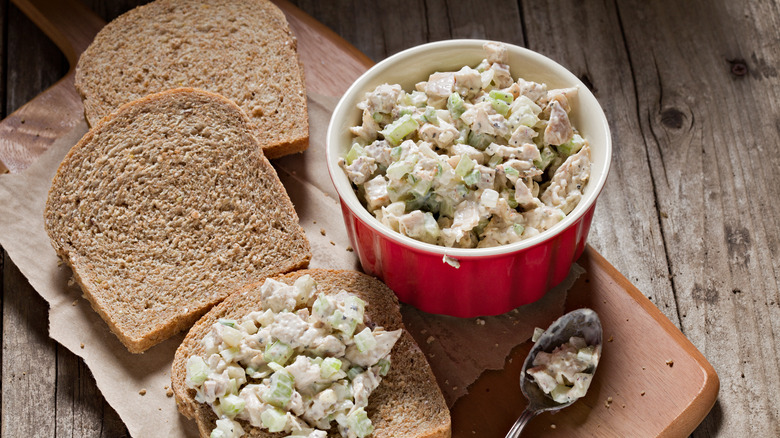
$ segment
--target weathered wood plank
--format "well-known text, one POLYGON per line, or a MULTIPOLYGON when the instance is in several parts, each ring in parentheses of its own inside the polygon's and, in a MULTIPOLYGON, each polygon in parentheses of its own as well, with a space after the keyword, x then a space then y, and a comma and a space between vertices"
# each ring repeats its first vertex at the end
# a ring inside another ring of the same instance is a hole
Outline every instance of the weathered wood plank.
POLYGON ((658 208, 666 214, 661 224, 683 331, 708 356, 721 376, 720 414, 707 419, 700 435, 713 430, 724 436, 752 435, 773 436, 780 434, 780 415, 773 383, 780 379, 779 347, 780 337, 777 243, 780 206, 774 201, 780 193, 777 176, 778 156, 778 83, 776 66, 780 60, 777 3, 706 2, 679 2, 673 9, 658 3, 636 2, 619 6, 638 94, 637 112, 646 146, 658 208))

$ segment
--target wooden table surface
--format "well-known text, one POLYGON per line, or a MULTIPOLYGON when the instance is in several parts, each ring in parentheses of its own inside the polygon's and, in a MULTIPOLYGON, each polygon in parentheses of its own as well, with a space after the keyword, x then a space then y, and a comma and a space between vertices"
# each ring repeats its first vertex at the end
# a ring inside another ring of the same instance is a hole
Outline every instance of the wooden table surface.
MULTIPOLYGON (((296 4, 376 61, 416 44, 450 38, 489 38, 517 44, 547 55, 566 66, 591 87, 610 120, 614 145, 612 172, 597 208, 588 242, 628 278, 703 352, 719 374, 722 390, 712 411, 694 433, 693 437, 780 437, 780 406, 776 396, 780 374, 780 202, 780 48, 780 4, 772 1, 563 1, 491 1, 400 0, 385 2, 296 0, 296 4)), ((96 388, 93 377, 80 359, 50 340, 47 333, 47 307, 4 253, 0 261, 2 283, 2 437, 116 437, 128 434, 123 424, 96 388)), ((64 56, 12 3, 0 0, 0 118, 5 117, 59 79, 69 69, 64 56)), ((107 21, 144 0, 113 1, 81 0, 107 21)))

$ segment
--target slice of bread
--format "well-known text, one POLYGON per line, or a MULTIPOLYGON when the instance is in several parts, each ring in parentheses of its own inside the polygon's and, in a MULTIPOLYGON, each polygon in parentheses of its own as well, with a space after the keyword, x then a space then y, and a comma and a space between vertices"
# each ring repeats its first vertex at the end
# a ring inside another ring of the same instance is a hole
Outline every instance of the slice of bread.
POLYGON ((260 276, 273 275, 307 266, 311 256, 310 248, 291 201, 251 131, 247 117, 233 102, 213 93, 191 89, 173 89, 126 104, 92 128, 65 157, 53 180, 44 212, 45 228, 57 253, 70 265, 88 300, 128 350, 136 354, 192 325, 199 317, 234 290, 260 276))
MULTIPOLYGON (((444 438, 451 435, 450 415, 444 399, 424 355, 408 332, 404 331, 391 353, 391 370, 370 397, 367 412, 375 427, 372 437, 444 438)), ((215 307, 193 326, 176 353, 171 372, 172 386, 180 412, 196 421, 202 437, 207 437, 215 426, 217 418, 210 406, 194 401, 195 391, 186 387, 186 362, 191 355, 204 355, 204 347, 200 342, 219 318, 239 319, 252 311, 263 309, 259 291, 262 281, 240 290, 215 307)), ((367 303, 365 314, 367 325, 375 324, 390 330, 404 328, 397 298, 391 290, 377 279, 354 271, 313 269, 299 271, 274 278, 290 285, 300 276, 308 274, 316 281, 318 294, 335 294, 342 289, 357 295, 367 303)), ((270 433, 240 420, 245 431, 252 437, 278 437, 284 435, 270 433)), ((334 429, 328 436, 341 437, 334 429)))
POLYGON ((267 0, 158 0, 127 12, 105 26, 80 58, 76 69, 75 86, 83 98, 86 117, 91 126, 123 104, 155 92, 180 87, 194 87, 218 93, 236 102, 250 117, 254 134, 263 146, 266 156, 270 159, 305 150, 308 145, 308 124, 303 69, 298 60, 296 41, 281 10, 267 0))

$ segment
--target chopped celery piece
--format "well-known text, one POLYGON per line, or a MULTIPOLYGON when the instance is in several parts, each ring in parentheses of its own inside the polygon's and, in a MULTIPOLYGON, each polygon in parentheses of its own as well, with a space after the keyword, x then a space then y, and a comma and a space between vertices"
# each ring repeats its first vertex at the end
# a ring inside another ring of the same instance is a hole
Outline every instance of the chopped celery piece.
POLYGON ((467 143, 471 146, 482 151, 484 151, 495 139, 495 137, 488 134, 478 133, 474 131, 470 131, 467 137, 467 143))
POLYGON ((276 340, 273 344, 267 345, 263 357, 266 362, 273 362, 281 365, 285 365, 292 355, 294 351, 290 346, 278 340, 276 340))
POLYGON ((469 191, 468 187, 462 184, 458 184, 456 187, 456 192, 459 196, 464 197, 468 196, 469 191))
POLYGON ((490 68, 490 63, 486 60, 488 59, 483 59, 477 67, 475 67, 476 70, 481 73, 490 68))
POLYGON ((454 92, 448 97, 447 104, 447 108, 451 114, 454 120, 460 118, 461 116, 466 110, 465 104, 461 96, 458 93, 454 92))
POLYGON ((365 352, 372 349, 376 347, 377 342, 370 328, 366 327, 361 332, 357 333, 354 337, 354 341, 356 346, 360 352, 365 352))
POLYGON ((365 371, 362 367, 356 366, 352 366, 347 372, 347 377, 350 381, 354 380, 357 376, 365 371))
POLYGON ((336 358, 328 357, 323 360, 320 366, 321 368, 320 375, 321 373, 321 378, 328 379, 335 375, 340 369, 342 364, 341 360, 336 358))
POLYGON ((391 364, 390 360, 388 359, 382 358, 384 359, 380 359, 377 363, 377 366, 379 366, 379 375, 382 376, 386 376, 389 371, 391 364))
POLYGON ((270 380, 270 386, 263 394, 263 401, 279 408, 283 408, 290 402, 292 395, 294 382, 294 378, 290 373, 283 369, 280 370, 273 373, 270 380))
POLYGON ((240 344, 243 337, 243 333, 239 330, 236 329, 229 326, 223 326, 221 331, 222 341, 230 347, 238 347, 240 344))
POLYGON ((549 165, 557 156, 556 152, 549 146, 544 146, 540 152, 541 159, 537 161, 537 160, 534 161, 534 165, 541 170, 545 170, 549 165))
POLYGON ((433 181, 421 179, 414 184, 411 191, 420 196, 425 196, 431 188, 432 182, 433 181))
POLYGON ((504 171, 506 175, 515 177, 519 177, 519 172, 517 169, 508 166, 504 168, 504 171))
POLYGON ((491 99, 491 104, 493 108, 497 113, 502 115, 503 116, 507 116, 507 115, 509 111, 509 103, 508 105, 505 101, 498 99, 491 99))
POLYGON ((584 362, 590 363, 595 362, 593 358, 595 351, 595 346, 588 346, 583 348, 579 349, 577 356, 578 359, 584 362))
POLYGON ((237 347, 233 347, 223 350, 221 350, 219 354, 223 357, 225 361, 229 363, 232 362, 235 357, 240 353, 240 349, 237 347))
POLYGON ((514 224, 513 227, 514 232, 519 236, 524 232, 524 226, 520 224, 514 224))
POLYGON ((284 431, 287 423, 287 413, 274 407, 270 407, 263 411, 261 415, 261 420, 264 427, 268 429, 272 433, 284 431))
POLYGON ((459 135, 457 139, 455 139, 454 143, 462 144, 466 144, 468 140, 468 136, 470 132, 470 128, 466 124, 462 124, 464 125, 459 129, 459 135))
POLYGON ((366 302, 354 295, 350 295, 345 301, 345 308, 344 313, 346 317, 362 322, 363 321, 364 313, 366 302))
POLYGON ((325 295, 320 295, 315 301, 312 307, 314 314, 321 320, 325 320, 332 315, 335 308, 329 299, 325 295))
POLYGON ((481 234, 484 230, 487 225, 488 225, 489 221, 489 220, 484 218, 479 220, 478 224, 473 229, 477 234, 481 234))
POLYGON ((421 196, 414 192, 410 192, 411 197, 405 201, 405 211, 410 212, 416 210, 420 210, 423 206, 427 204, 429 199, 432 197, 428 194, 421 196))
POLYGON ((414 168, 414 163, 406 160, 392 162, 388 167, 386 171, 388 178, 395 180, 399 180, 405 175, 411 173, 414 168))
POLYGON ((480 176, 480 173, 478 169, 473 169, 469 174, 464 177, 463 178, 464 183, 469 186, 473 186, 476 185, 479 180, 480 176))
POLYGON ((328 321, 334 330, 340 331, 347 336, 352 336, 357 325, 358 321, 352 318, 348 318, 342 311, 336 310, 333 314, 328 321))
POLYGON ((551 391, 550 396, 558 403, 566 403, 571 401, 569 395, 570 387, 563 385, 559 384, 551 391))
POLYGON ((511 104, 515 98, 512 93, 502 91, 493 89, 489 93, 489 97, 495 100, 499 100, 504 102, 507 104, 511 104))
POLYGON ((534 332, 532 338, 532 342, 536 343, 540 337, 544 334, 545 330, 539 327, 534 328, 534 332))
POLYGON ((399 146, 397 146, 393 148, 392 147, 390 155, 394 162, 400 160, 402 153, 402 148, 399 146))
POLYGON ((374 428, 363 407, 352 410, 347 416, 347 424, 350 430, 356 434, 359 438, 363 438, 369 435, 373 432, 374 428))
POLYGON ((221 318, 217 321, 221 324, 232 328, 235 328, 237 324, 235 320, 229 319, 225 319, 221 318))
POLYGON ((455 169, 455 173, 462 178, 466 177, 472 170, 476 164, 471 158, 464 154, 461 157, 455 169))
POLYGON ((492 155, 489 160, 488 162, 488 166, 492 168, 494 168, 499 164, 503 163, 503 159, 501 156, 497 155, 492 155))
POLYGON ((250 320, 245 320, 247 321, 243 321, 240 325, 247 333, 251 335, 257 332, 257 327, 254 322, 250 320))
POLYGON ((425 121, 432 124, 436 126, 439 126, 439 118, 434 107, 427 106, 423 114, 423 117, 425 121))
POLYGON ((357 158, 365 153, 364 149, 361 145, 357 143, 353 143, 353 144, 350 150, 346 155, 345 160, 348 165, 352 164, 357 158))
POLYGON ((209 367, 200 356, 191 356, 188 360, 186 366, 186 382, 189 387, 197 386, 202 384, 207 380, 209 372, 209 367))
POLYGON ((506 192, 505 197, 510 208, 515 208, 519 205, 514 196, 514 192, 506 192))
POLYGON ((220 408, 223 414, 231 418, 237 415, 244 409, 245 405, 245 401, 237 395, 233 394, 229 394, 220 399, 220 408))
POLYGON ((567 142, 557 146, 558 152, 565 156, 569 156, 574 154, 578 152, 585 144, 585 140, 578 134, 574 134, 571 140, 567 142))
POLYGON ((388 142, 395 146, 399 145, 403 139, 405 137, 416 130, 419 124, 408 114, 404 115, 394 122, 386 126, 385 129, 380 132, 388 142))

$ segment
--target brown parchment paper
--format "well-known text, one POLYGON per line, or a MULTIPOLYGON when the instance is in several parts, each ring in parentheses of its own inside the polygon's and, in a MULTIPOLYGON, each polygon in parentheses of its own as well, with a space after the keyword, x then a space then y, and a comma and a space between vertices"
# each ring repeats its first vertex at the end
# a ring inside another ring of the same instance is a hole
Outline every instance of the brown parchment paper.
MULTIPOLYGON (((43 209, 51 180, 63 156, 88 130, 83 121, 58 141, 26 171, 20 174, 0 175, 0 205, 6 206, 0 213, 0 243, 33 287, 49 304, 49 333, 52 338, 83 359, 92 372, 100 390, 125 423, 133 437, 159 436, 174 437, 198 436, 194 423, 178 413, 174 400, 166 394, 170 381, 170 367, 176 349, 185 334, 180 334, 139 355, 129 353, 82 297, 79 287, 72 284, 70 269, 60 264, 43 227, 43 209)), ((501 369, 511 348, 530 339, 534 326, 543 326, 562 313, 566 291, 583 269, 575 267, 565 282, 538 302, 501 316, 472 319, 460 319, 426 314, 408 306, 402 306, 405 323, 427 356, 450 405, 467 392, 467 388, 485 369, 501 369)), ((338 269, 360 269, 355 255, 348 250, 349 243, 335 190, 331 184, 325 164, 325 135, 330 114, 336 102, 335 98, 309 95, 310 147, 305 153, 276 160, 274 165, 293 202, 312 247, 313 256, 310 266, 338 269)))

